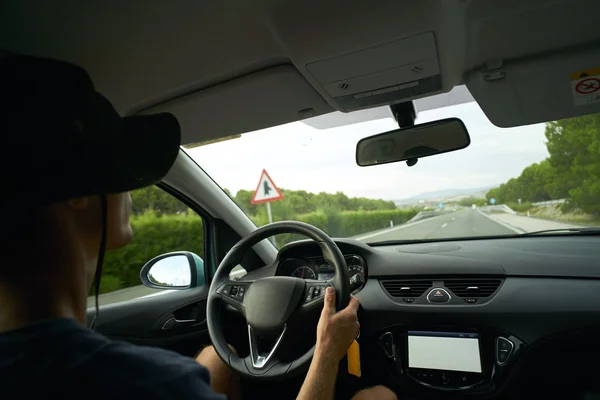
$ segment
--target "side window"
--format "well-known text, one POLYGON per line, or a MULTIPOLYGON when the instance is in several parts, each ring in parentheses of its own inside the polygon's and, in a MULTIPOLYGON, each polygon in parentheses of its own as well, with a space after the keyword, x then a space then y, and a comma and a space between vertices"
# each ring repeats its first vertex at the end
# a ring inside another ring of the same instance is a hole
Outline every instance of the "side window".
MULTIPOLYGON (((147 296, 159 295, 169 290, 153 289, 142 285, 139 274, 143 265, 152 258, 165 253, 184 250, 192 252, 204 259, 203 221, 199 215, 178 199, 156 186, 152 186, 131 192, 132 202, 132 214, 130 220, 134 236, 133 241, 123 248, 106 252, 102 272, 99 303, 103 305, 120 302, 147 296)), ((94 306, 93 287, 88 300, 88 307, 94 306)), ((199 279, 205 279, 202 275, 199 279)))

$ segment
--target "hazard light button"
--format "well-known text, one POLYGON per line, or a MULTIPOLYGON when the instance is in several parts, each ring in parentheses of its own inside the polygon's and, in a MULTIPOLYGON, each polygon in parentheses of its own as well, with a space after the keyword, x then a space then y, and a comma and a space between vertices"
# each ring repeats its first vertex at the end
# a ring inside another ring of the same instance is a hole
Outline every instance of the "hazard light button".
POLYGON ((450 300, 450 296, 448 292, 444 289, 442 288, 434 288, 429 292, 427 296, 427 300, 430 302, 437 303, 444 303, 449 301, 450 300))

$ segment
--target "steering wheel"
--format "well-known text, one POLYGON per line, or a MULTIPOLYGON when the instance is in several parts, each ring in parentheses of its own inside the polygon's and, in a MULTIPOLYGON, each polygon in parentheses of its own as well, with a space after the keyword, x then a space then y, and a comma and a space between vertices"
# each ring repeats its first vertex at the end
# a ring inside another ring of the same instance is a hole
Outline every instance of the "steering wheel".
POLYGON ((291 221, 280 221, 259 228, 240 240, 227 254, 217 269, 210 287, 207 302, 207 325, 214 349, 223 361, 239 374, 247 377, 272 380, 279 379, 305 371, 309 366, 315 350, 314 346, 294 361, 281 361, 276 352, 278 347, 285 335, 294 335, 287 331, 287 322, 293 317, 301 316, 322 305, 326 286, 332 286, 336 292, 336 306, 338 310, 347 307, 350 295, 350 285, 344 257, 335 243, 327 234, 315 227, 306 223, 291 221), (247 250, 259 242, 274 235, 284 233, 302 234, 315 241, 320 247, 324 259, 334 268, 335 274, 331 280, 306 280, 294 277, 274 276, 251 281, 247 280, 233 281, 229 279, 229 272, 239 264, 247 250), (242 359, 230 349, 224 336, 220 320, 221 310, 227 305, 231 305, 246 318, 250 349, 250 354, 242 359), (269 349, 259 348, 259 338, 269 338, 274 345, 269 349))

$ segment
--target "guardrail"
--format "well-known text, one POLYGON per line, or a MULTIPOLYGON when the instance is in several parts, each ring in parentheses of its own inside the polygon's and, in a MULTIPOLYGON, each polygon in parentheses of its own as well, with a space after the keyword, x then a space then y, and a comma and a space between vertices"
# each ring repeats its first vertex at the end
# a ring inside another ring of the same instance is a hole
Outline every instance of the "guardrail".
POLYGON ((440 209, 433 211, 421 211, 415 215, 412 219, 406 222, 408 223, 415 222, 424 219, 429 218, 440 215, 455 211, 456 210, 438 210, 440 209))
POLYGON ((499 204, 501 205, 492 205, 479 207, 479 211, 480 210, 484 212, 502 212, 511 214, 516 215, 517 213, 508 206, 504 204, 499 204))
POLYGON ((554 200, 538 202, 531 203, 533 207, 534 206, 543 206, 559 204, 563 204, 567 202, 569 200, 567 199, 556 199, 558 200, 554 200))

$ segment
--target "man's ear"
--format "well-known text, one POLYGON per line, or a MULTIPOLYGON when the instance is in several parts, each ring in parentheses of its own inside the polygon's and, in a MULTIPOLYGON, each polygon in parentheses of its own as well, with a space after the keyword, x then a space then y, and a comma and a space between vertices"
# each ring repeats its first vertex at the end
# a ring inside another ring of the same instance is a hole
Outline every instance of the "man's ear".
POLYGON ((89 197, 79 197, 81 198, 76 198, 67 200, 67 205, 72 208, 76 210, 82 210, 88 207, 89 203, 89 197))

